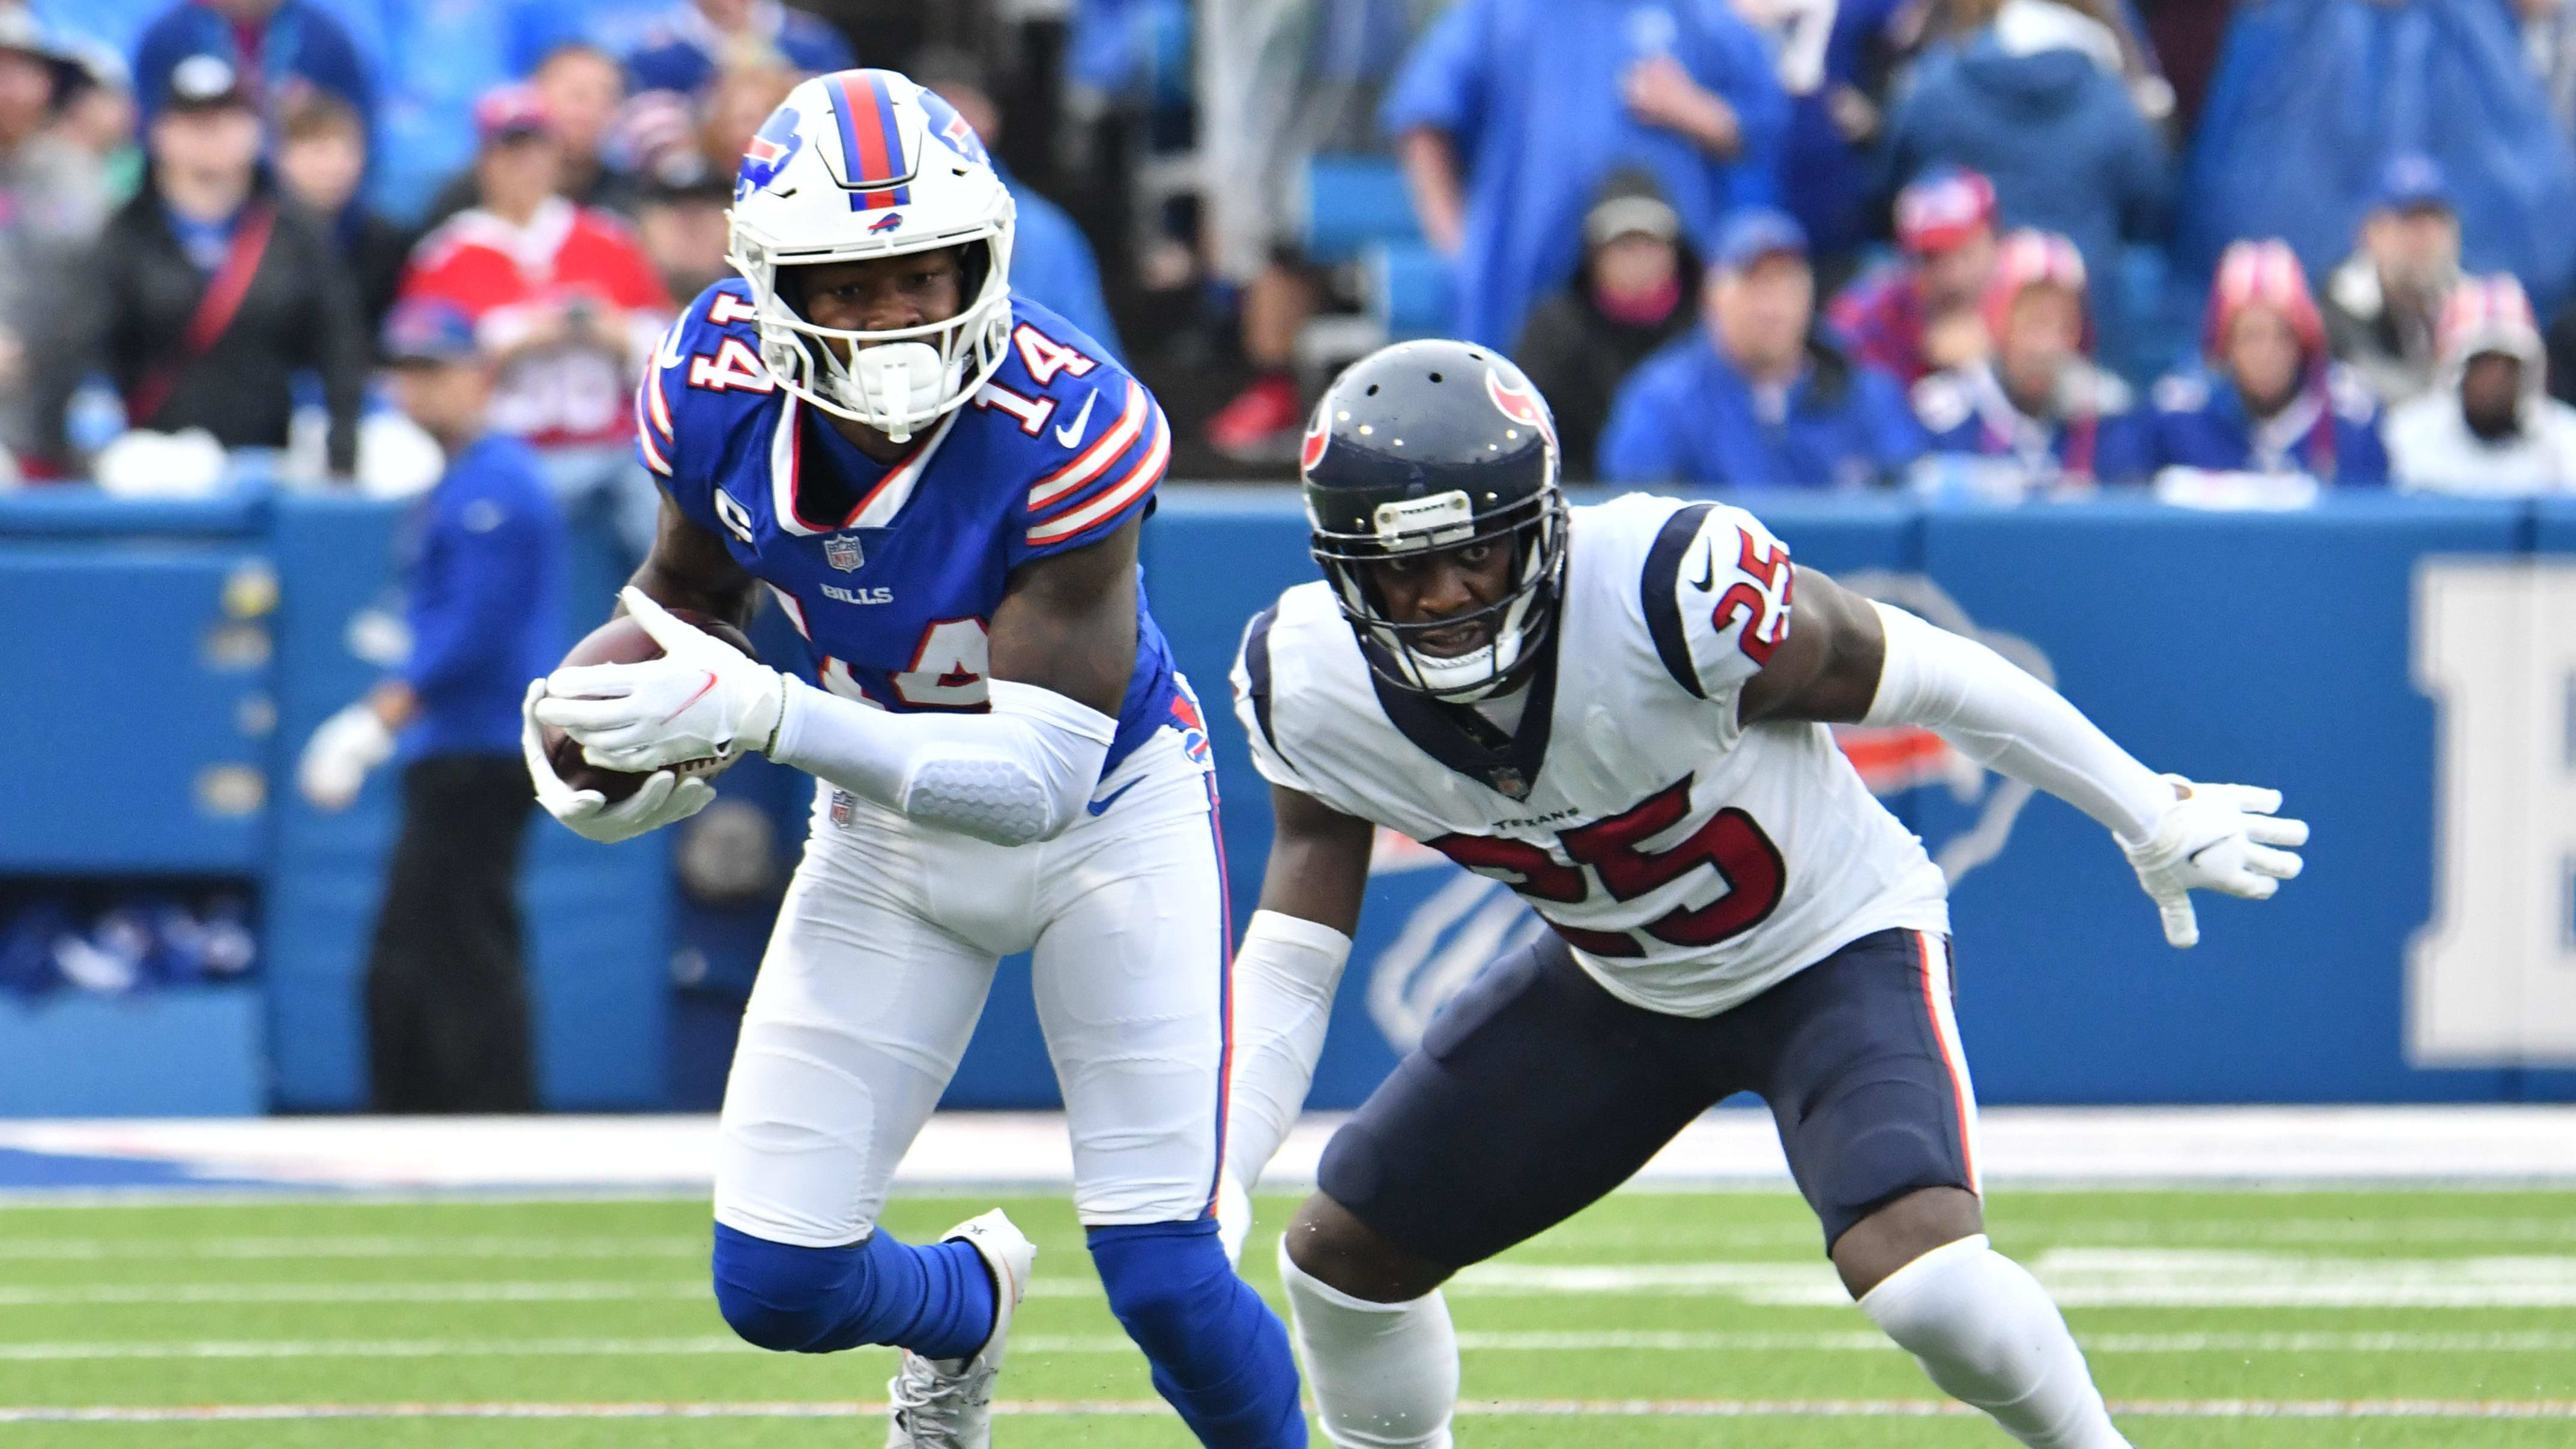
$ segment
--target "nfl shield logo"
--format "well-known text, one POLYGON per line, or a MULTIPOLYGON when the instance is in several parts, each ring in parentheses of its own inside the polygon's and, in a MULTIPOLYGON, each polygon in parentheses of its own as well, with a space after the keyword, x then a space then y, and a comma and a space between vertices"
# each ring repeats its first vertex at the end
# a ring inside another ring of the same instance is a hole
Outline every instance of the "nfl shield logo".
POLYGON ((833 569, 845 572, 857 571, 863 564, 863 554, 860 542, 856 537, 848 535, 834 535, 824 539, 823 548, 826 560, 833 569))
POLYGON ((855 796, 848 791, 834 790, 829 806, 829 818, 836 827, 846 828, 852 825, 855 814, 855 796))

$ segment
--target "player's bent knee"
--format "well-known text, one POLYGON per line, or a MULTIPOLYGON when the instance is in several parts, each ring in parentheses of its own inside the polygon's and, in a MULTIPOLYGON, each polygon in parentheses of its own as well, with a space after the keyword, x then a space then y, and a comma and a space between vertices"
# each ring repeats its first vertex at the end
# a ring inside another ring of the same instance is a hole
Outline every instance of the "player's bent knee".
POLYGON ((722 1316, 739 1337, 759 1347, 780 1352, 822 1352, 849 1345, 835 1342, 836 1334, 848 1320, 853 1276, 864 1273, 864 1244, 816 1248, 771 1242, 718 1224, 711 1266, 715 1295, 722 1316))
POLYGON ((1972 1193, 1957 1187, 1929 1187, 1905 1192, 1879 1205, 1831 1244, 1830 1255, 1847 1289, 1856 1301, 1902 1268, 1931 1252, 1983 1232, 1981 1201, 1972 1193))
POLYGON ((1363 1221, 1326 1193, 1316 1192, 1301 1205, 1284 1238, 1288 1256, 1301 1272, 1349 1296, 1376 1303, 1407 1302, 1430 1293, 1449 1277, 1452 1270, 1406 1250, 1363 1221))

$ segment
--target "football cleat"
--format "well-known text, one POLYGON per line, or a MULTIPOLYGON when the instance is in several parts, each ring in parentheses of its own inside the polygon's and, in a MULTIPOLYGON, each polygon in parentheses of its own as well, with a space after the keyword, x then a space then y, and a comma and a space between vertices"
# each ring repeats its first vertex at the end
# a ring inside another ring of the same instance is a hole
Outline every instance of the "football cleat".
POLYGON ((989 1449, 992 1387, 1001 1365, 1013 1316, 1026 1288, 1037 1248, 998 1208, 953 1228, 942 1241, 968 1241, 981 1255, 995 1285, 995 1316, 990 1335, 972 1356, 937 1361, 904 1350, 899 1373, 889 1381, 890 1421, 886 1449, 989 1449))

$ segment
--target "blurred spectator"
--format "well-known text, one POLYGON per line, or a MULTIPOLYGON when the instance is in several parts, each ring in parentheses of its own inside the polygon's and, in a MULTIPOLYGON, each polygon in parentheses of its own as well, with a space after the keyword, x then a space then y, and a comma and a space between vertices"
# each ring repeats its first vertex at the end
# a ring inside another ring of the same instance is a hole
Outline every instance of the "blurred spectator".
POLYGON ((772 62, 753 62, 728 67, 717 78, 703 101, 693 139, 702 163, 711 172, 730 180, 736 173, 755 134, 804 76, 792 67, 772 62))
POLYGON ((2102 432, 2129 411, 2133 400, 2128 384, 2090 361, 2085 269, 2079 252, 2061 235, 2021 230, 2004 239, 1983 305, 1994 346, 1991 358, 1980 358, 1920 380, 1911 391, 1916 414, 1931 436, 1931 452, 1988 460, 1994 465, 1980 481, 2007 495, 2064 484, 2089 485, 2094 479, 2102 432))
POLYGON ((2204 367, 2167 376, 2152 389, 2150 408, 2105 438, 2097 468, 2106 479, 2144 480, 2172 467, 2210 472, 2305 473, 2323 482, 2350 485, 2384 483, 2388 460, 2378 434, 2378 407, 2365 384, 2329 357, 2323 325, 2295 253, 2281 240, 2235 243, 2224 255, 2207 304, 2204 367))
POLYGON ((726 180, 710 175, 693 184, 673 186, 656 183, 643 187, 634 225, 636 239, 671 297, 692 298, 709 286, 734 274, 727 260, 730 244, 729 215, 732 193, 726 180))
POLYGON ((2185 273, 2207 273, 2226 244, 2241 238, 2276 237, 2288 242, 2315 276, 2323 277, 2346 253, 2379 180, 2377 163, 2398 151, 2421 152, 2440 164, 2464 229, 2464 265, 2479 272, 2512 271, 2546 310, 2558 302, 2576 266, 2576 144, 2550 114, 2548 99, 2528 72, 2514 7, 2503 0, 2266 0, 2237 7, 2195 142, 2173 252, 2185 273))
POLYGON ((701 94, 725 71, 753 65, 779 65, 807 75, 846 69, 856 64, 846 39, 827 22, 772 0, 679 0, 645 22, 623 57, 636 91, 669 90, 691 95, 701 94))
POLYGON ((2525 58, 2547 99, 2550 113, 2562 132, 2576 133, 2576 6, 2565 0, 2514 0, 2513 8, 2519 21, 2525 58))
POLYGON ((1647 357, 1693 327, 1694 313, 1685 292, 1699 269, 1680 241, 1679 218, 1643 172, 1623 170, 1610 178, 1584 224, 1585 255, 1570 285, 1538 304, 1512 355, 1548 403, 1556 425, 1561 455, 1571 476, 1589 477, 1594 464, 1599 437, 1620 382, 1647 357))
POLYGON ((367 139, 362 120, 338 97, 317 91, 290 108, 281 122, 275 169, 285 190, 328 230, 353 279, 370 337, 377 333, 395 298, 412 243, 409 233, 370 209, 358 192, 367 167, 367 139))
POLYGON ((2129 79, 2140 72, 2137 43, 2104 0, 1968 0, 1956 8, 1966 21, 1988 16, 1957 43, 1927 51, 1889 122, 1888 156, 1892 178, 1903 183, 1944 162, 1971 168, 1991 180, 2002 224, 2057 232, 2075 242, 2093 279, 2093 315, 2106 326, 2119 317, 2119 294, 2111 288, 2122 242, 2162 239, 2169 184, 2163 147, 2134 98, 2129 79))
POLYGON ((2384 406, 2393 407, 2427 391, 2434 384, 2437 322, 2444 298, 2459 275, 2460 229, 2452 198, 2439 167, 2426 156, 2408 153, 2392 157, 2382 170, 2379 185, 2360 227, 2359 248, 2327 278, 2322 307, 2330 351, 2368 385, 2384 406))
POLYGON ((2462 281, 2449 295, 2440 323, 2440 371, 2434 389, 2392 410, 2384 430, 2395 484, 2406 490, 2512 496, 2576 492, 2576 408, 2546 395, 2543 343, 2524 290, 2508 273, 2462 281))
MULTIPOLYGON (((1116 328, 1102 293, 1098 265, 1088 241, 1061 207, 1018 180, 995 154, 991 162, 1013 199, 1016 211, 1009 267, 1011 290, 1057 312, 1116 356, 1122 355, 1116 328)), ((964 56, 933 56, 929 65, 916 64, 911 76, 949 103, 992 152, 1002 131, 999 112, 964 56)))
POLYGON ((58 309, 82 270, 82 255, 104 222, 107 206, 96 162, 61 136, 48 131, 71 73, 26 11, 0 11, 0 449, 31 467, 45 436, 38 419, 41 376, 64 365, 51 346, 58 309))
POLYGON ((479 205, 452 218, 417 244, 402 296, 439 298, 465 311, 499 370, 492 425, 534 443, 557 495, 568 511, 602 509, 638 558, 650 544, 658 508, 656 489, 631 457, 630 397, 634 378, 675 309, 655 269, 627 226, 610 213, 578 207, 557 193, 561 151, 533 89, 516 85, 493 91, 477 106, 481 148, 476 164, 479 205))
POLYGON ((1783 205, 1808 230, 1821 278, 1830 289, 1849 279, 1859 251, 1884 222, 1871 213, 1882 202, 1872 174, 1885 120, 1882 104, 1895 60, 1912 45, 1927 6, 1907 0, 1844 0, 1829 6, 1806 0, 1737 0, 1735 9, 1773 38, 1778 79, 1793 105, 1782 157, 1783 205))
POLYGON ((1792 218, 1770 208, 1749 208, 1729 218, 1702 292, 1704 332, 1680 338, 1637 369, 1619 391, 1599 445, 1600 477, 1607 482, 1747 488, 1853 489, 1887 481, 1921 452, 1923 436, 1892 376, 1855 363, 1812 331, 1813 284, 1804 235, 1792 218))
MULTIPOLYGON (((637 181, 607 164, 608 142, 626 97, 624 72, 607 52, 585 42, 568 42, 549 51, 528 80, 561 155, 560 193, 578 205, 606 209, 633 216, 641 198, 637 181)), ((478 202, 476 171, 471 165, 450 178, 432 200, 421 226, 430 230, 478 202)))
MULTIPOLYGON (((1311 163, 1318 157, 1385 153, 1375 118, 1386 84, 1403 61, 1420 7, 1405 0, 1275 0, 1262 4, 1201 6, 1197 84, 1202 156, 1206 166, 1202 244, 1210 270, 1232 288, 1241 351, 1255 378, 1207 422, 1207 438, 1219 451, 1243 461, 1283 460, 1295 455, 1305 416, 1292 368, 1297 339, 1318 308, 1323 289, 1304 247, 1311 163)), ((1082 20, 1094 20, 1105 7, 1091 6, 1082 20)))
POLYGON ((1626 0, 1460 0, 1438 18, 1408 61, 1382 111, 1382 125, 1398 142, 1426 237, 1458 266, 1458 335, 1496 347, 1516 339, 1530 306, 1572 274, 1581 252, 1581 220, 1599 183, 1623 163, 1646 168, 1682 219, 1683 233, 1704 251, 1729 207, 1770 203, 1778 193, 1777 157, 1789 110, 1759 36, 1716 0, 1682 0, 1632 6, 1626 0))
POLYGON ((396 402, 446 452, 446 472, 420 504, 403 578, 412 648, 402 668, 316 728, 300 756, 299 789, 319 810, 344 810, 376 766, 402 752, 402 821, 373 935, 365 986, 373 1110, 384 1112, 526 1112, 537 1106, 516 880, 533 796, 520 748, 522 694, 555 659, 566 549, 564 525, 524 443, 486 428, 493 370, 478 353, 473 323, 458 307, 417 298, 399 305, 383 338, 396 402))
POLYGON ((53 134, 79 151, 96 173, 110 206, 123 203, 140 189, 144 161, 137 134, 138 112, 130 83, 130 73, 121 55, 91 42, 71 51, 79 76, 64 95, 58 92, 59 115, 53 134))
POLYGON ((1983 355, 1989 343, 1979 310, 1995 265, 1995 196, 1991 184, 1979 173, 1943 166, 1923 174, 1899 193, 1895 209, 1896 231, 1903 258, 1856 281, 1833 299, 1828 312, 1832 325, 1856 359, 1892 373, 1909 386, 1934 370, 1961 366, 1983 355))
POLYGON ((171 93, 172 71, 193 56, 212 55, 225 61, 239 78, 240 90, 255 114, 272 123, 306 86, 335 94, 372 125, 376 98, 358 48, 341 22, 310 0, 181 0, 145 29, 135 51, 133 86, 148 124, 171 93))
POLYGON ((116 213, 84 267, 85 275, 59 298, 67 339, 61 359, 40 374, 39 419, 46 455, 60 466, 73 463, 64 433, 64 403, 91 368, 104 366, 123 395, 128 426, 167 433, 201 427, 225 447, 285 448, 288 440, 293 375, 308 368, 319 373, 329 413, 328 468, 335 477, 352 472, 369 349, 354 285, 326 233, 299 207, 279 195, 259 163, 261 126, 238 72, 218 55, 198 55, 171 67, 148 134, 151 165, 148 188, 116 213))

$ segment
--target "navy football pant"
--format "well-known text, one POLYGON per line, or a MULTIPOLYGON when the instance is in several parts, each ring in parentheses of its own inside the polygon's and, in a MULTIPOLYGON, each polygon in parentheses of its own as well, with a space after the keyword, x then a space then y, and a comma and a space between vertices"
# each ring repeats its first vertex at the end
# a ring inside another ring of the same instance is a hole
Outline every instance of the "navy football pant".
POLYGON ((1333 1138, 1319 1168, 1322 1191, 1411 1254, 1454 1268, 1481 1261, 1562 1221, 1628 1179, 1692 1120, 1733 1092, 1753 1091, 1770 1105, 1794 1178, 1823 1225, 1826 1248, 1874 1209, 1915 1189, 1949 1186, 1975 1191, 1973 1092, 1950 1016, 1950 956, 1944 937, 1892 929, 1864 936, 1738 1007, 1703 1019, 1641 1009, 1612 996, 1586 974, 1554 934, 1493 964, 1433 1021, 1421 1044, 1333 1138))

